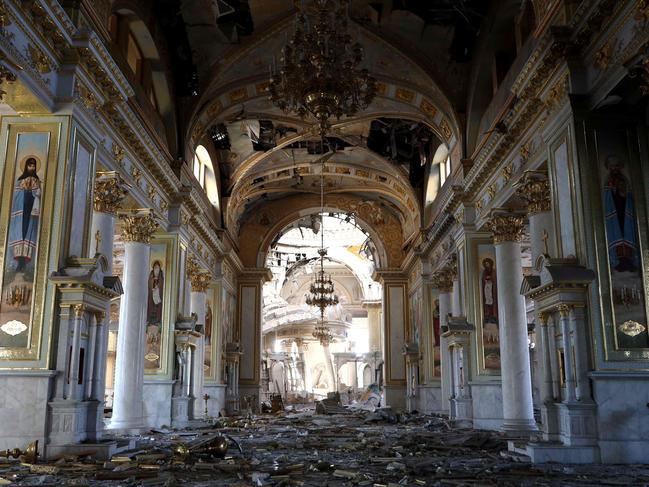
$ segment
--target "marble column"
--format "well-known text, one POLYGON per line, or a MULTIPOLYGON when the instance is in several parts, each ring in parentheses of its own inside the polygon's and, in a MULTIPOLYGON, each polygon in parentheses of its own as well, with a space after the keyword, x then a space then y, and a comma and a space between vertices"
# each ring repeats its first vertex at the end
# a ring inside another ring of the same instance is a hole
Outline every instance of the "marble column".
POLYGON ((191 401, 190 412, 190 417, 197 418, 201 418, 204 414, 204 409, 202 403, 204 380, 204 359, 205 321, 207 306, 207 296, 206 292, 211 282, 211 275, 205 270, 201 269, 193 258, 189 258, 187 266, 187 274, 191 283, 190 306, 190 313, 195 314, 197 318, 196 325, 203 325, 203 335, 199 340, 194 355, 194 360, 192 366, 192 386, 190 394, 191 401))
POLYGON ((553 383, 554 374, 552 356, 554 348, 551 343, 554 339, 554 334, 548 325, 550 316, 549 312, 543 312, 539 314, 539 325, 537 332, 540 355, 540 371, 541 375, 540 380, 540 405, 543 439, 547 441, 556 441, 558 437, 559 425, 555 400, 555 395, 553 383))
MULTIPOLYGON (((91 226, 91 243, 91 255, 102 254, 106 259, 108 264, 107 275, 111 275, 113 271, 113 254, 116 218, 116 214, 128 191, 128 185, 116 171, 96 173, 94 186, 94 202, 91 226)), ((96 323, 97 343, 94 362, 95 378, 90 386, 89 398, 100 402, 99 408, 103 411, 105 396, 105 389, 109 332, 108 321, 104 323, 105 317, 110 316, 110 305, 108 305, 104 312, 96 315, 96 323)), ((99 414, 96 429, 99 433, 104 427, 103 414, 99 414)))
POLYGON ((564 304, 558 305, 558 309, 560 316, 560 325, 562 336, 565 380, 565 393, 564 402, 569 403, 575 401, 576 397, 575 377, 574 374, 573 350, 569 322, 569 316, 571 311, 571 307, 564 304))
POLYGON ((235 328, 235 342, 240 341, 241 356, 236 369, 239 393, 241 400, 246 396, 251 398, 253 411, 258 409, 261 392, 261 352, 262 346, 261 337, 262 295, 263 284, 272 279, 272 274, 268 268, 246 269, 238 278, 238 321, 235 328))
POLYGON ((121 430, 138 430, 143 427, 143 396, 146 308, 148 288, 148 275, 150 252, 150 239, 158 225, 150 209, 130 211, 119 216, 123 221, 123 235, 125 251, 124 258, 123 283, 124 294, 121 303, 116 356, 115 385, 113 412, 110 428, 121 430))
POLYGON ((520 288, 523 277, 520 242, 523 234, 523 217, 506 214, 493 214, 490 223, 494 238, 498 278, 499 338, 501 346, 501 365, 503 412, 503 430, 515 434, 523 434, 538 430, 533 413, 531 374, 529 355, 526 311, 524 298, 520 293, 520 288))
POLYGON ((385 405, 390 406, 394 409, 406 410, 406 362, 403 352, 406 338, 407 316, 407 303, 408 281, 407 276, 401 272, 389 270, 377 270, 375 274, 375 280, 379 279, 383 289, 383 337, 384 385, 385 405))
POLYGON ((450 411, 450 399, 452 392, 452 376, 453 370, 451 362, 451 356, 447 338, 443 336, 445 328, 448 324, 448 318, 452 311, 453 274, 446 268, 433 275, 433 285, 438 291, 440 330, 440 351, 441 373, 441 406, 444 411, 450 411))
POLYGON ((588 361, 587 338, 585 332, 586 324, 584 315, 585 311, 583 306, 572 306, 569 312, 569 326, 575 351, 576 389, 576 399, 581 402, 592 402, 592 393, 588 373, 589 368, 588 361))

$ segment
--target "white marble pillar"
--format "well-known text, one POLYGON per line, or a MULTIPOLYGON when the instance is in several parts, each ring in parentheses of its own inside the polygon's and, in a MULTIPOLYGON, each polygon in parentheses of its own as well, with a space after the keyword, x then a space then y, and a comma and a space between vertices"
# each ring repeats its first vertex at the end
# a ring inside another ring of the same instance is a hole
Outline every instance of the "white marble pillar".
POLYGON ((494 239, 498 277, 499 336, 501 347, 501 365, 503 412, 503 430, 516 434, 537 431, 533 408, 526 311, 524 297, 520 295, 520 286, 523 278, 520 242, 523 229, 523 217, 501 214, 492 216, 491 223, 494 239))
POLYGON ((575 352, 576 386, 576 399, 579 401, 584 401, 588 402, 592 401, 591 388, 588 376, 588 357, 587 342, 585 332, 585 326, 584 307, 571 307, 569 317, 570 330, 572 335, 575 352))
POLYGON ((441 392, 442 396, 441 401, 442 410, 446 411, 450 411, 450 397, 452 393, 452 370, 451 357, 447 338, 443 336, 443 327, 447 326, 448 322, 448 317, 452 309, 452 280, 450 275, 445 271, 441 271, 433 276, 434 285, 438 290, 440 328, 442 331, 440 335, 440 351, 441 373, 441 392))
POLYGON ((73 307, 74 314, 71 349, 70 352, 69 369, 68 374, 69 380, 66 399, 73 400, 78 400, 82 399, 79 393, 79 372, 80 350, 81 329, 85 313, 85 305, 79 304, 73 307))
POLYGON ((570 328, 569 323, 570 306, 563 304, 558 306, 558 310, 560 315, 560 325, 562 336, 564 365, 565 383, 564 382, 565 393, 564 402, 569 403, 575 401, 576 397, 573 358, 573 352, 570 328))
POLYGON ((93 390, 96 386, 97 345, 99 339, 98 334, 99 333, 97 316, 94 312, 90 317, 90 321, 88 335, 88 350, 86 359, 87 361, 87 375, 85 383, 85 389, 83 394, 84 398, 88 400, 93 399, 93 390))
POLYGON ((542 377, 541 378, 541 404, 548 404, 553 402, 554 397, 553 392, 551 360, 550 349, 550 345, 548 333, 548 317, 547 313, 539 313, 539 327, 537 331, 539 339, 539 346, 541 357, 540 364, 542 377))
POLYGON ((91 225, 91 232, 92 242, 91 249, 95 251, 90 254, 95 254, 99 253, 105 256, 108 262, 108 274, 112 274, 114 236, 115 232, 116 213, 127 192, 127 186, 118 173, 112 171, 110 172, 98 172, 95 177, 94 196, 94 208, 91 225))
POLYGON ((191 283, 190 306, 190 313, 195 314, 197 318, 196 325, 203 325, 203 335, 198 341, 197 348, 194 352, 194 359, 192 369, 192 388, 190 396, 193 396, 193 406, 190 412, 190 417, 197 418, 202 417, 204 412, 201 399, 203 395, 204 379, 204 356, 205 348, 204 344, 205 322, 207 306, 207 296, 206 292, 211 280, 210 274, 206 271, 200 268, 194 259, 189 259, 187 269, 188 276, 191 283))
POLYGON ((124 224, 123 235, 125 246, 123 277, 124 292, 121 303, 116 357, 113 413, 110 425, 110 429, 129 430, 139 430, 143 425, 143 398, 146 307, 148 292, 148 274, 150 254, 150 237, 158 226, 150 210, 140 210, 131 212, 122 216, 124 224))
POLYGON ((553 393, 553 398, 558 399, 561 397, 561 393, 559 373, 558 351, 556 345, 556 339, 557 333, 556 328, 556 317, 553 313, 548 320, 548 348, 550 357, 551 369, 550 368, 553 393))

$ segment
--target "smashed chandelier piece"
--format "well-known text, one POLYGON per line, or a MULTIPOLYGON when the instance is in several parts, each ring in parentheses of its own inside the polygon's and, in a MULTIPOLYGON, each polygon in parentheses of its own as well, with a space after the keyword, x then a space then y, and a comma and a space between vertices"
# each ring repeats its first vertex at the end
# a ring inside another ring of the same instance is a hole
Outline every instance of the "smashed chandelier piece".
POLYGON ((324 270, 324 259, 328 252, 324 247, 324 160, 322 160, 320 189, 321 203, 321 209, 320 213, 321 223, 320 227, 321 237, 321 245, 318 251, 320 268, 314 275, 314 279, 310 286, 309 293, 306 297, 306 302, 308 305, 318 307, 320 311, 320 319, 312 334, 324 347, 333 341, 333 335, 329 328, 326 326, 324 316, 325 309, 329 306, 334 306, 339 303, 339 299, 335 292, 334 285, 330 275, 327 275, 324 270))
POLYGON ((357 42, 352 43, 352 37, 348 32, 348 12, 349 0, 313 0, 313 14, 306 16, 303 5, 299 10, 294 33, 282 50, 279 72, 272 63, 269 90, 271 102, 286 113, 293 112, 304 118, 310 113, 318 122, 320 135, 324 137, 330 126, 330 117, 352 116, 369 105, 376 95, 376 81, 365 68, 360 67, 364 57, 363 46, 357 42))

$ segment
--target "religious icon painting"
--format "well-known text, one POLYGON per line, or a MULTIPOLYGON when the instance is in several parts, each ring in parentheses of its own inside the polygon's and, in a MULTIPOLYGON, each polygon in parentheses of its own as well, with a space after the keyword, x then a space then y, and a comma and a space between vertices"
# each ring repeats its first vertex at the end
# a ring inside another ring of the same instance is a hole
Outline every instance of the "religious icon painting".
POLYGON ((623 132, 608 132, 599 139, 599 168, 604 215, 604 226, 606 238, 606 252, 610 281, 615 343, 617 349, 649 348, 649 337, 641 249, 641 238, 638 227, 638 212, 643 201, 638 201, 639 192, 635 191, 626 145, 623 132))
POLYGON ((29 348, 31 321, 31 313, 34 295, 39 236, 42 224, 41 214, 44 185, 45 164, 48 158, 50 132, 27 132, 17 134, 17 146, 14 161, 8 161, 4 174, 6 189, 9 181, 13 182, 9 204, 9 217, 6 239, 6 253, 3 265, 1 280, 2 285, 0 307, 0 347, 17 348, 29 348))
POLYGON ((480 269, 478 286, 479 290, 479 321, 481 331, 484 366, 486 370, 499 371, 501 366, 500 361, 500 353, 498 307, 498 285, 497 270, 495 264, 495 250, 492 244, 479 244, 477 248, 478 269, 480 269))
POLYGON ((205 323, 204 332, 205 339, 204 352, 204 376, 208 378, 212 377, 212 354, 213 346, 212 348, 214 324, 214 298, 213 300, 214 293, 213 289, 208 289, 206 303, 205 323))
POLYGON ((441 354, 440 341, 441 337, 440 330, 440 321, 439 300, 437 292, 432 292, 431 301, 432 311, 431 315, 432 317, 433 351, 433 376, 437 377, 441 377, 441 354))
POLYGON ((163 342, 164 318, 166 287, 168 285, 166 272, 167 268, 167 244, 163 243, 153 243, 151 246, 148 281, 147 282, 148 288, 146 312, 146 334, 145 369, 151 372, 160 368, 163 342))

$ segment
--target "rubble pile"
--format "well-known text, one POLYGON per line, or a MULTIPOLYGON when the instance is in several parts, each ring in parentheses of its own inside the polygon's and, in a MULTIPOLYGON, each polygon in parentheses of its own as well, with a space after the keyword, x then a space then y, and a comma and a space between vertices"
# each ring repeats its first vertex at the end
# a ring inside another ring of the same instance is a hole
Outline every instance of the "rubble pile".
POLYGON ((221 418, 214 421, 198 423, 191 429, 179 430, 166 429, 154 430, 135 438, 135 449, 116 454, 108 461, 97 460, 92 453, 64 457, 46 462, 27 463, 24 459, 0 459, 0 485, 151 486, 327 486, 362 486, 385 487, 416 486, 504 486, 535 485, 560 486, 649 485, 649 466, 608 466, 530 465, 525 459, 507 452, 505 439, 498 433, 457 428, 442 417, 397 413, 388 408, 378 408, 373 411, 348 410, 343 414, 318 414, 311 410, 254 416, 221 418))

